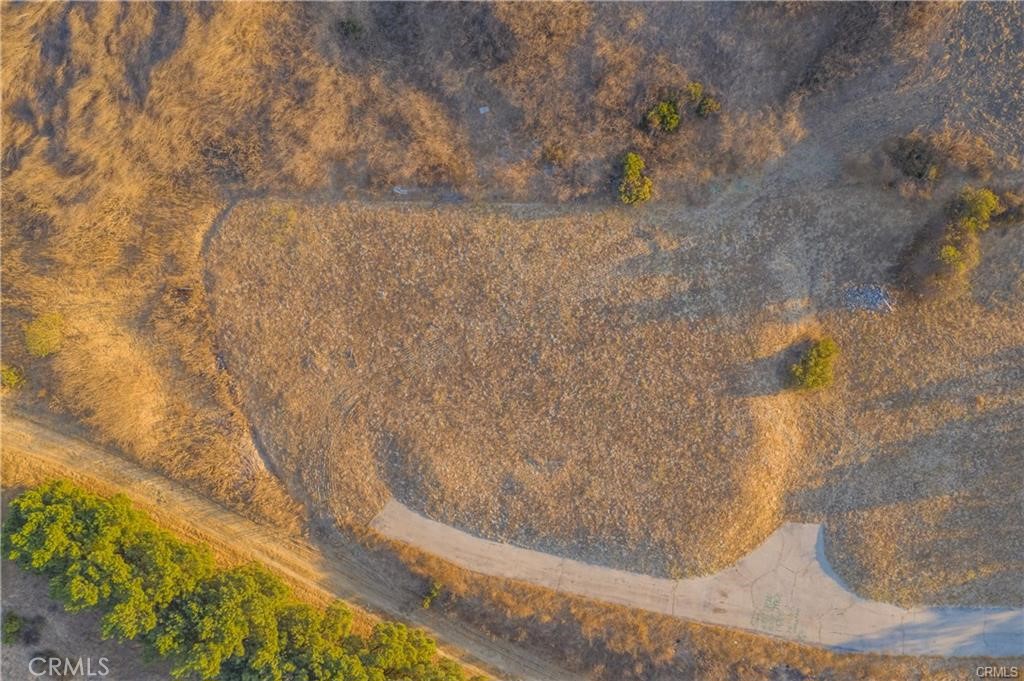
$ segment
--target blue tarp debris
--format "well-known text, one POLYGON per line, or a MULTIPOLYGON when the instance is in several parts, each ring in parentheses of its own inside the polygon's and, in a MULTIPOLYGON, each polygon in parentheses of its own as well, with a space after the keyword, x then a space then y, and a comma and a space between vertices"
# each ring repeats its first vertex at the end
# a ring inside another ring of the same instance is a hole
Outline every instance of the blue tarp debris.
POLYGON ((844 293, 844 301, 849 309, 862 309, 874 311, 892 311, 893 307, 890 295, 882 286, 867 285, 847 288, 844 293))

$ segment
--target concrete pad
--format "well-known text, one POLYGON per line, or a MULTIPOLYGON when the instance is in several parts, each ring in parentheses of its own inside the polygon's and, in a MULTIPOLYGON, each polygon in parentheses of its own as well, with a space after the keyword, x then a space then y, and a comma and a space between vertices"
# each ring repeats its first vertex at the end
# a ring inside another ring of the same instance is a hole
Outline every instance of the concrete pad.
POLYGON ((760 546, 731 567, 709 576, 680 580, 654 577, 595 565, 483 539, 419 515, 392 499, 370 524, 383 535, 417 547, 471 571, 525 582, 565 593, 702 622, 736 628, 838 650, 915 655, 1003 657, 1024 654, 1024 609, 998 608, 901 608, 895 605, 864 600, 852 592, 835 576, 824 555, 824 531, 820 524, 784 523, 760 546))

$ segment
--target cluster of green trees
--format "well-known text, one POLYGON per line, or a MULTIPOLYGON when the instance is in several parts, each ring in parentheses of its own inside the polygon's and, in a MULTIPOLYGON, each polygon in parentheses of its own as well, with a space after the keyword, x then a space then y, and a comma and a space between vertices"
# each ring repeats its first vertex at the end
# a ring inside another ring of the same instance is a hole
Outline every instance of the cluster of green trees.
POLYGON ((102 636, 142 641, 150 653, 170 660, 174 678, 236 681, 464 681, 464 672, 454 661, 438 658, 435 643, 421 632, 395 622, 378 623, 367 638, 352 633, 352 612, 339 601, 322 610, 295 600, 281 580, 256 564, 226 569, 217 569, 207 548, 185 543, 159 528, 148 516, 134 509, 124 496, 101 497, 60 479, 26 491, 12 501, 3 526, 2 554, 26 570, 48 576, 51 594, 71 612, 95 608, 102 612, 102 636))

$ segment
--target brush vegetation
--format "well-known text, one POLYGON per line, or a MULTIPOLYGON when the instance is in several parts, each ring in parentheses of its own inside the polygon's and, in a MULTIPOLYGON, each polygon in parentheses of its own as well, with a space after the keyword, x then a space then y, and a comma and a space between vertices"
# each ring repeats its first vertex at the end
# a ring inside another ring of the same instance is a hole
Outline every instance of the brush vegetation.
POLYGON ((628 152, 622 161, 621 178, 618 190, 620 202, 629 205, 645 202, 651 198, 653 189, 653 181, 645 173, 646 165, 643 159, 637 154, 633 152, 628 152))
POLYGON ((660 101, 649 110, 645 118, 645 121, 649 129, 669 133, 674 132, 678 129, 680 122, 680 116, 677 102, 673 99, 669 99, 660 101))
POLYGON ((834 376, 834 364, 839 352, 836 342, 830 336, 813 341, 800 360, 791 366, 791 375, 796 386, 803 389, 814 389, 826 387, 832 384, 834 376))
POLYGON ((64 325, 63 318, 58 313, 47 313, 37 317, 26 325, 24 335, 25 346, 30 355, 39 358, 53 354, 60 350, 63 340, 63 329, 64 325))
POLYGON ((2 633, 0 633, 0 640, 4 644, 11 644, 21 640, 25 624, 24 619, 15 612, 5 611, 2 620, 2 633))
MULTIPOLYGON (((458 665, 437 658, 435 643, 421 632, 395 622, 380 622, 366 639, 352 633, 353 614, 339 601, 322 610, 293 599, 288 588, 274 575, 253 564, 227 569, 217 568, 207 548, 182 542, 158 527, 121 495, 105 499, 59 479, 26 491, 12 500, 3 527, 3 554, 23 569, 48 577, 51 595, 69 611, 96 610, 102 614, 102 637, 143 641, 148 651, 171 662, 172 677, 227 681, 257 678, 278 681, 401 679, 405 681, 461 681, 466 678, 458 665)), ((21 629, 19 620, 4 618, 5 643, 21 629)))
POLYGON ((936 276, 942 291, 948 294, 969 288, 968 277, 981 261, 980 235, 989 228, 992 218, 1005 210, 998 196, 988 188, 975 188, 968 186, 963 189, 950 204, 949 219, 942 233, 936 255, 938 270, 936 276))
POLYGON ((4 364, 0 368, 0 385, 6 390, 14 390, 23 386, 25 382, 25 378, 21 369, 17 367, 4 364))

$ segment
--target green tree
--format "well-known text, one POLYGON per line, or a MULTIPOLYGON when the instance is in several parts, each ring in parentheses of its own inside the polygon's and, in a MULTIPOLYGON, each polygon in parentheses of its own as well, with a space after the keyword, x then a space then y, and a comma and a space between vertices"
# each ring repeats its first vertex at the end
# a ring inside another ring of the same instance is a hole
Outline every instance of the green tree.
POLYGON ((80 559, 83 553, 83 536, 86 531, 76 511, 77 505, 85 506, 92 502, 82 492, 65 481, 56 481, 22 493, 10 503, 4 526, 2 545, 4 555, 24 569, 39 574, 53 575, 64 571, 74 561, 80 559))
POLYGON ((653 184, 651 179, 644 174, 646 166, 642 158, 637 153, 629 152, 624 156, 622 170, 622 177, 619 187, 619 197, 623 203, 630 205, 649 200, 652 194, 653 184))
POLYGON ((721 105, 719 101, 713 97, 706 95, 698 102, 697 113, 701 118, 707 118, 714 114, 718 113, 721 109, 721 105))
POLYGON ((703 97, 704 91, 704 87, 702 83, 698 81, 693 81, 687 84, 686 89, 690 99, 693 104, 698 104, 703 97))
POLYGON ((677 102, 673 99, 669 99, 660 101, 649 110, 645 118, 648 127, 653 130, 659 130, 663 132, 673 132, 677 130, 680 122, 680 116, 677 102))
MULTIPOLYGON (((293 602, 283 606, 278 613, 279 657, 283 681, 366 681, 366 671, 360 659, 346 650, 343 644, 350 635, 352 612, 340 602, 334 602, 324 612, 307 605, 293 602)), ((357 648, 362 648, 363 644, 360 638, 357 648)))
POLYGON ((967 187, 960 194, 955 205, 955 210, 958 226, 967 231, 983 231, 988 228, 993 215, 997 215, 1003 209, 998 197, 990 190, 985 188, 979 189, 967 187))
POLYGON ((13 390, 20 388, 24 383, 24 375, 19 367, 4 364, 0 366, 0 384, 4 389, 13 390))
POLYGON ((939 260, 944 264, 951 267, 958 268, 962 266, 964 261, 964 256, 961 250, 954 245, 950 244, 946 244, 940 248, 938 256, 939 260))
POLYGON ((387 679, 420 678, 414 674, 418 668, 428 667, 432 662, 436 654, 436 644, 420 630, 410 629, 403 624, 396 622, 384 622, 376 625, 367 643, 367 650, 362 657, 364 666, 381 670, 387 679))
POLYGON ((298 603, 288 603, 279 610, 277 624, 279 640, 279 653, 282 678, 286 681, 312 681, 318 678, 314 669, 318 656, 324 653, 325 642, 322 638, 324 613, 306 604, 298 603))
POLYGON ((792 365, 791 374, 797 386, 806 389, 824 388, 833 382, 833 364, 838 352, 838 346, 832 338, 826 337, 814 342, 799 362, 792 365))
POLYGON ((287 590, 281 581, 257 565, 247 565, 218 573, 199 583, 196 589, 176 601, 161 614, 160 621, 149 639, 153 649, 161 655, 170 657, 173 661, 172 674, 175 678, 194 676, 204 680, 215 679, 226 681, 256 679, 279 681, 282 677, 279 655, 280 647, 277 614, 284 604, 287 590))
POLYGON ((346 604, 336 600, 326 607, 322 624, 323 636, 327 639, 333 642, 340 642, 350 635, 352 628, 353 618, 353 614, 346 604))

